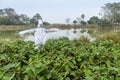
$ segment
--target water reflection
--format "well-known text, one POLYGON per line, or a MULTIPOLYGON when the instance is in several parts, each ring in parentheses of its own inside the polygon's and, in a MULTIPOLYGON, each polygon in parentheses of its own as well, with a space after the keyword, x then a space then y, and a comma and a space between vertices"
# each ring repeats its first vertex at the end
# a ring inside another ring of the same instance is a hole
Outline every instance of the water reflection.
POLYGON ((0 31, 0 41, 8 41, 20 38, 18 34, 18 31, 0 31))
MULTIPOLYGON (((66 29, 64 30, 60 30, 56 32, 48 32, 47 34, 47 38, 46 36, 47 40, 50 39, 56 39, 62 37, 67 37, 71 40, 76 39, 78 39, 82 36, 88 37, 90 41, 94 40, 95 39, 91 37, 88 30, 78 29, 66 29)), ((13 40, 21 38, 26 41, 34 41, 34 34, 27 34, 23 36, 18 35, 18 32, 20 31, 0 31, 0 41, 13 41, 13 40)))
MULTIPOLYGON (((86 37, 91 41, 95 40, 95 39, 91 37, 88 33, 88 30, 84 30, 84 31, 80 29, 70 29, 68 30, 60 30, 56 32, 51 32, 47 33, 46 40, 51 39, 56 39, 62 37, 67 37, 71 40, 75 39, 79 39, 81 36, 85 36, 86 37)), ((34 36, 31 34, 32 35, 24 36, 24 40, 27 41, 34 41, 34 36)))

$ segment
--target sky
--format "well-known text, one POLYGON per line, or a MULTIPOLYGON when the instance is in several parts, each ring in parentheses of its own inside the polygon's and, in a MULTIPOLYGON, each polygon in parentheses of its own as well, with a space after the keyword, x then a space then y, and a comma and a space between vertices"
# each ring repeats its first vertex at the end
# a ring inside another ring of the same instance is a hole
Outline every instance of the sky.
POLYGON ((11 8, 15 9, 16 13, 21 14, 27 14, 29 18, 30 17, 31 17, 37 13, 39 13, 43 19, 43 20, 48 22, 51 23, 66 23, 66 18, 70 18, 70 20, 71 22, 78 17, 80 17, 82 13, 83 14, 85 15, 85 20, 87 20, 91 17, 94 16, 98 16, 99 18, 99 12, 101 11, 101 7, 105 5, 104 4, 108 3, 119 2, 120 2, 120 0, 0 0, 0 9, 11 8))

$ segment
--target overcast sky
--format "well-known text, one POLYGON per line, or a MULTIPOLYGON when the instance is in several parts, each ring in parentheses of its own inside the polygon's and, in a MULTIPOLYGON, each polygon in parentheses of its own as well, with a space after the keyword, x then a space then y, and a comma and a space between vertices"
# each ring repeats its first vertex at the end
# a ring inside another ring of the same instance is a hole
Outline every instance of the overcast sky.
POLYGON ((85 14, 85 20, 87 20, 92 16, 99 16, 98 14, 101 10, 101 5, 102 7, 105 3, 120 2, 120 0, 0 0, 0 9, 8 8, 12 8, 16 10, 15 11, 19 14, 26 14, 30 17, 31 17, 35 14, 38 13, 42 16, 43 20, 51 23, 65 23, 65 19, 68 18, 72 19, 71 20, 72 22, 75 18, 76 20, 76 17, 80 17, 82 15, 80 14, 85 14))

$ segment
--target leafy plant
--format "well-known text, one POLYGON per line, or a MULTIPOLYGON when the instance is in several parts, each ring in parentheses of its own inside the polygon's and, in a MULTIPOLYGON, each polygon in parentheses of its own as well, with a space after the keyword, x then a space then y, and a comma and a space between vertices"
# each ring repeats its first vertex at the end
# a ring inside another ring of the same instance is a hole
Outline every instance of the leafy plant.
POLYGON ((120 42, 116 43, 116 42, 110 39, 106 40, 99 40, 89 43, 91 42, 86 42, 78 40, 72 40, 72 41, 65 37, 61 38, 48 40, 44 46, 43 45, 39 45, 38 49, 34 49, 35 46, 33 42, 29 41, 27 42, 19 40, 10 43, 6 43, 0 44, 0 79, 3 80, 119 80, 120 78, 120 49, 120 42))

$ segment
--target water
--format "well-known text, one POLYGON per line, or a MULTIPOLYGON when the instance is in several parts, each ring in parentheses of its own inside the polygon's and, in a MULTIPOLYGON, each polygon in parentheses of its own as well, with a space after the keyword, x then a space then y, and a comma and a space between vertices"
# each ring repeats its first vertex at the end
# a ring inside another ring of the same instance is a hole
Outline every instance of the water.
MULTIPOLYGON (((95 38, 92 38, 87 32, 89 31, 84 31, 83 33, 83 30, 79 29, 71 29, 67 30, 61 30, 54 32, 48 32, 46 35, 46 40, 51 39, 56 39, 62 37, 67 37, 71 40, 75 39, 79 39, 81 36, 85 36, 86 37, 91 41, 95 40, 95 38)), ((29 34, 28 36, 24 36, 24 40, 27 41, 34 41, 34 35, 30 34, 32 35, 29 34)))
MULTIPOLYGON (((75 39, 79 39, 81 36, 85 36, 89 38, 90 42, 91 41, 95 39, 88 34, 89 30, 88 33, 86 30, 78 29, 65 29, 63 30, 59 30, 55 32, 48 32, 46 35, 46 40, 51 39, 56 39, 62 37, 67 37, 71 40, 75 39)), ((12 41, 16 39, 22 39, 26 41, 34 41, 34 34, 25 34, 24 36, 20 36, 18 33, 20 32, 18 31, 0 31, 0 41, 12 41)))
POLYGON ((20 36, 18 34, 19 31, 0 31, 0 41, 10 41, 20 38, 20 36))
MULTIPOLYGON (((89 38, 90 41, 93 41, 95 39, 89 35, 92 34, 96 34, 96 32, 97 30, 89 30, 86 32, 85 28, 84 30, 82 29, 65 29, 63 30, 59 30, 56 32, 51 32, 47 33, 47 37, 46 35, 47 40, 50 39, 55 39, 60 37, 64 37, 62 36, 67 37, 71 40, 75 39, 79 39, 81 36, 85 36, 89 38), (88 34, 89 33, 91 34, 88 34)), ((6 41, 14 41, 15 39, 19 39, 19 38, 24 40, 27 41, 34 41, 34 34, 25 34, 24 36, 20 36, 18 33, 20 32, 18 31, 0 31, 0 42, 3 41, 1 42, 6 41)), ((112 31, 114 30, 110 28, 110 29, 107 28, 107 31, 103 29, 101 29, 105 31, 103 31, 99 30, 99 32, 107 32, 109 30, 109 31, 118 32, 120 35, 120 31, 119 33, 120 30, 117 30, 115 31, 116 30, 112 31)))

